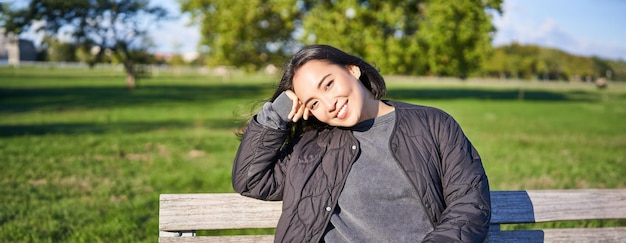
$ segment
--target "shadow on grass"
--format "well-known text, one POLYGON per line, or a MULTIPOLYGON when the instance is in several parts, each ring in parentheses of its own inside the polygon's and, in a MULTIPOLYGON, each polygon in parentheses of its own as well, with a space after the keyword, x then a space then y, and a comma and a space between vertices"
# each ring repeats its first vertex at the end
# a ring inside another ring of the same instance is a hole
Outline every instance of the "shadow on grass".
POLYGON ((564 91, 554 92, 542 90, 529 90, 507 89, 499 90, 471 88, 426 88, 422 89, 393 89, 388 91, 387 98, 400 100, 411 99, 446 99, 450 100, 459 99, 499 100, 517 100, 540 101, 597 101, 599 98, 597 94, 593 92, 581 91, 564 91))
POLYGON ((117 107, 138 106, 160 103, 210 102, 216 100, 239 99, 254 99, 260 95, 268 92, 268 85, 225 85, 203 86, 147 86, 131 91, 121 87, 81 87, 59 88, 0 88, 0 113, 25 112, 35 110, 55 110, 78 109, 111 108, 117 107))
POLYGON ((204 125, 199 126, 191 122, 170 121, 166 122, 128 122, 104 123, 63 123, 51 124, 29 125, 0 125, 0 137, 8 137, 30 135, 40 135, 61 134, 65 135, 86 134, 113 134, 117 133, 126 134, 139 133, 151 131, 165 130, 184 129, 198 127, 205 129, 229 129, 233 130, 240 127, 241 122, 233 119, 211 119, 203 123, 204 125))

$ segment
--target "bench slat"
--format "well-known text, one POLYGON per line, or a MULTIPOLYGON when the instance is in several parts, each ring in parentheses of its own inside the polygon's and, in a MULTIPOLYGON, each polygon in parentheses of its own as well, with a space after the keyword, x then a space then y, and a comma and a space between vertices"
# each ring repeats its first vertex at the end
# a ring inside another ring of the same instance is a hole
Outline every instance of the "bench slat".
POLYGON ((261 243, 265 242, 269 243, 274 241, 274 235, 247 235, 245 236, 208 236, 186 237, 160 237, 158 241, 160 243, 177 243, 181 242, 194 243, 261 243))
MULTIPOLYGON (((585 189, 583 190, 539 190, 517 191, 492 191, 492 218, 491 222, 494 226, 490 236, 490 242, 517 242, 528 242, 528 237, 534 235, 533 239, 541 238, 546 241, 575 242, 589 242, 604 241, 613 242, 617 239, 626 239, 626 228, 601 228, 555 229, 511 231, 498 231, 497 224, 543 222, 566 220, 607 219, 626 219, 626 189, 585 189)), ((201 237, 174 237, 168 236, 167 232, 226 229, 267 228, 274 228, 281 213, 281 202, 268 202, 245 197, 235 193, 208 193, 206 194, 161 194, 160 198, 159 221, 159 229, 162 233, 159 242, 172 242, 182 239, 188 242, 202 241, 227 242, 271 242, 274 235, 227 236, 201 237)))
POLYGON ((598 242, 623 242, 626 237, 626 227, 615 227, 611 228, 578 228, 556 229, 530 230, 523 230, 501 231, 489 232, 487 243, 528 243, 559 242, 565 242, 569 243, 574 242, 583 242, 587 243, 598 242))
POLYGON ((212 194, 160 194, 159 223, 159 231, 179 231, 229 229, 264 228, 275 228, 281 212, 281 202, 270 202, 244 197, 238 194, 232 193, 216 193, 212 194))
POLYGON ((580 190, 539 190, 517 191, 495 191, 491 192, 492 210, 491 224, 547 222, 551 221, 570 220, 609 219, 622 219, 626 218, 626 190, 622 189, 582 189, 580 190))
MULTIPOLYGON (((587 243, 598 242, 619 242, 626 238, 626 228, 609 228, 555 229, 533 230, 521 230, 509 231, 489 232, 487 243, 531 243, 535 242, 539 243, 548 242, 583 242, 587 243)), ((245 236, 209 236, 187 237, 160 237, 158 242, 165 243, 190 242, 188 243, 201 242, 216 243, 221 242, 225 243, 264 242, 273 242, 275 236, 271 235, 249 235, 245 236)))

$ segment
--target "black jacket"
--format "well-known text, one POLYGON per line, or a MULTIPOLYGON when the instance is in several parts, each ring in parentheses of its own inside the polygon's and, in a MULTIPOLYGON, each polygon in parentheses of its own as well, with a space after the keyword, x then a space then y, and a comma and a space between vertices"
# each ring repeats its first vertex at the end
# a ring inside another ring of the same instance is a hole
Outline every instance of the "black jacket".
MULTIPOLYGON (((306 132, 290 145, 282 147, 288 131, 265 128, 253 119, 244 135, 234 162, 232 178, 234 190, 243 195, 264 200, 283 200, 283 211, 276 229, 275 242, 319 242, 329 221, 353 162, 357 159, 359 152, 358 141, 348 129, 330 128, 306 132)), ((442 242, 483 242, 487 234, 491 215, 489 185, 480 157, 455 120, 443 111, 434 108, 397 102, 387 102, 395 107, 396 122, 389 145, 392 152, 417 191, 434 227, 434 231, 428 234, 423 241, 442 242)))

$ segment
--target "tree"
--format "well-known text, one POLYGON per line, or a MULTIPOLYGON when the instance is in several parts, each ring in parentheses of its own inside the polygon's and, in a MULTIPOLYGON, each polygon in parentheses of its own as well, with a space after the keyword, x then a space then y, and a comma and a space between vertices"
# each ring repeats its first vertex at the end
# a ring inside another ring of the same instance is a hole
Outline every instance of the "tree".
POLYGON ((333 45, 348 52, 359 56, 375 64, 383 73, 396 74, 416 74, 423 73, 426 62, 420 58, 423 51, 418 36, 418 24, 422 19, 421 10, 425 0, 382 1, 346 0, 348 1, 308 1, 306 12, 303 16, 302 22, 303 33, 299 40, 306 44, 320 43, 333 45))
POLYGON ((596 57, 586 57, 573 55, 557 49, 543 47, 532 45, 522 45, 518 43, 511 44, 497 47, 487 60, 484 63, 482 71, 484 75, 495 77, 510 77, 526 79, 555 80, 582 81, 592 81, 598 78, 604 77, 610 79, 619 76, 614 74, 620 72, 620 68, 616 66, 612 65, 613 61, 596 57))
POLYGON ((47 47, 46 50, 46 60, 54 62, 73 62, 77 60, 76 55, 76 46, 71 43, 68 43, 60 41, 57 38, 48 36, 49 37, 44 37, 43 42, 47 47))
POLYGON ((424 15, 425 20, 420 23, 420 35, 424 38, 427 45, 426 57, 429 61, 428 67, 432 73, 444 76, 457 76, 465 79, 471 72, 479 69, 481 64, 487 59, 492 50, 491 41, 491 36, 495 30, 491 22, 490 15, 485 11, 494 10, 501 14, 501 0, 490 0, 472 1, 454 0, 452 1, 429 1, 425 8, 424 15))
POLYGON ((88 53, 87 49, 99 51, 95 54, 97 61, 103 56, 106 50, 110 50, 114 58, 118 60, 123 64, 126 75, 126 82, 129 89, 135 88, 136 73, 135 72, 136 54, 144 53, 146 45, 147 32, 151 24, 158 22, 167 16, 167 12, 163 7, 149 5, 149 0, 31 0, 26 8, 18 9, 4 9, 3 18, 7 32, 12 32, 18 34, 31 28, 34 20, 44 21, 45 25, 36 31, 45 31, 50 36, 57 35, 62 31, 71 33, 75 45, 85 49, 82 53, 88 53))
POLYGON ((278 64, 283 62, 284 54, 292 48, 293 41, 291 36, 295 29, 295 21, 299 12, 296 4, 299 0, 180 0, 182 11, 191 13, 193 19, 200 18, 202 38, 201 45, 208 47, 209 65, 243 66, 250 70, 262 68, 266 64, 271 63, 278 64))
POLYGON ((501 12, 501 0, 467 1, 407 0, 374 1, 358 0, 336 1, 319 1, 311 0, 306 2, 310 8, 302 19, 305 35, 300 39, 305 43, 329 43, 356 54, 375 63, 383 73, 396 74, 428 74, 467 77, 470 73, 479 69, 491 50, 491 35, 495 30, 491 22, 490 15, 485 11, 492 10, 501 12))
POLYGON ((493 9, 499 12, 502 0, 461 1, 409 0, 390 0, 386 1, 352 0, 337 1, 331 0, 180 0, 183 12, 188 12, 201 23, 203 39, 202 44, 208 47, 211 65, 249 66, 254 69, 268 63, 279 64, 285 54, 291 54, 301 44, 329 44, 359 56, 371 62, 386 74, 425 74, 429 72, 438 75, 454 75, 465 77, 472 71, 477 71, 491 48, 491 35, 495 30, 492 25, 487 10, 493 9))

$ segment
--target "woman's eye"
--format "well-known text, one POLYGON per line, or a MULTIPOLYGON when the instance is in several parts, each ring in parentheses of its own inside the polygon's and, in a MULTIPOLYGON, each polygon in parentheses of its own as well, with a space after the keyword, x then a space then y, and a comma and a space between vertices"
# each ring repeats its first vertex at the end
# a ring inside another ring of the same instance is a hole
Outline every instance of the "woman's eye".
POLYGON ((332 85, 334 81, 335 80, 332 80, 328 82, 325 87, 326 90, 330 88, 332 85))
POLYGON ((316 107, 317 107, 318 102, 317 101, 313 101, 315 102, 312 102, 309 108, 311 110, 312 110, 316 107))

